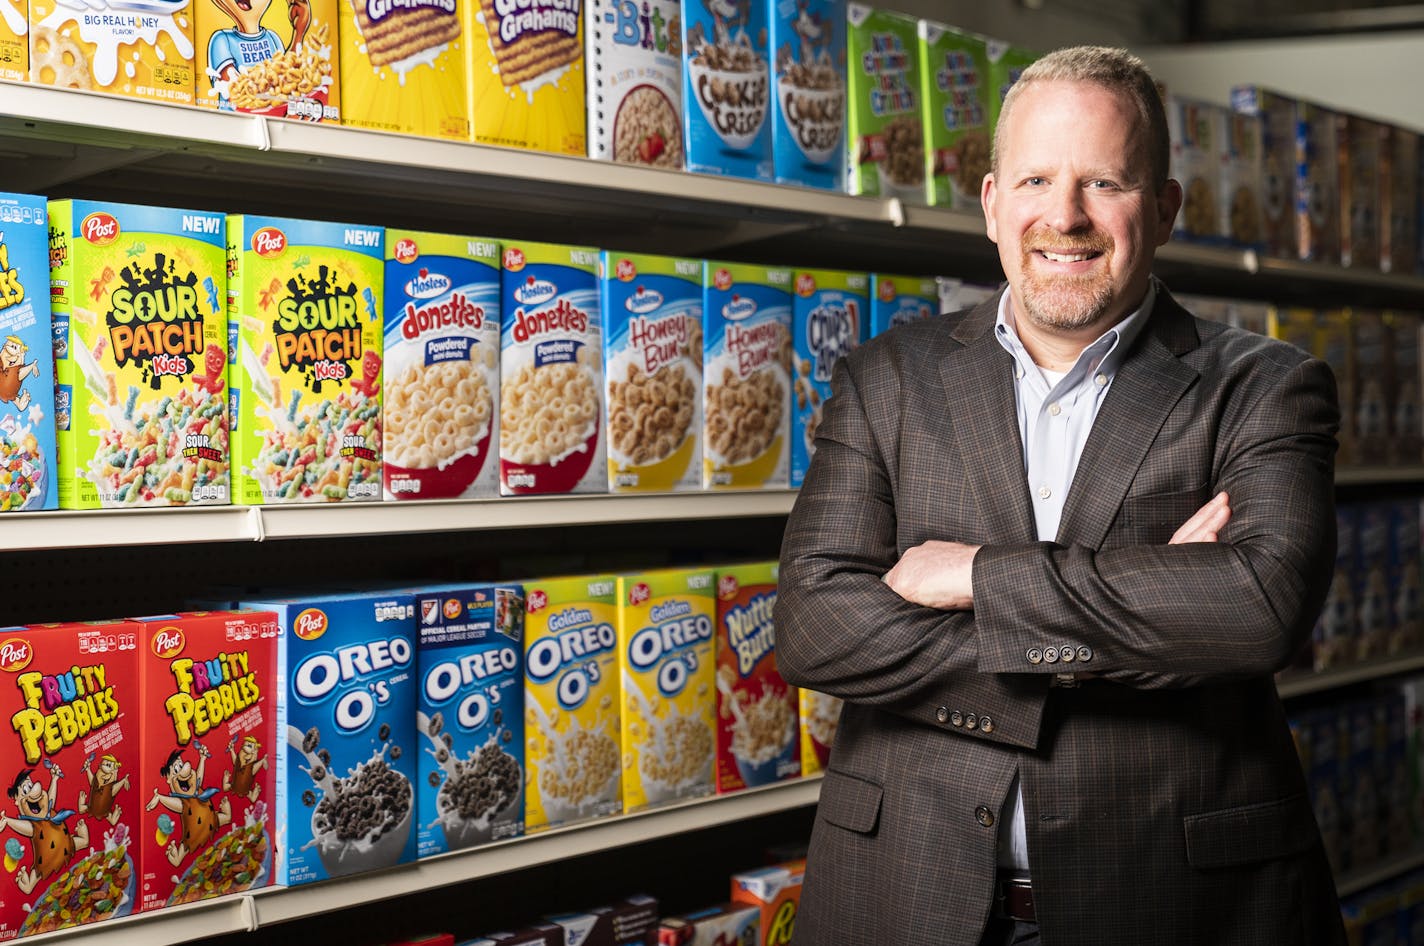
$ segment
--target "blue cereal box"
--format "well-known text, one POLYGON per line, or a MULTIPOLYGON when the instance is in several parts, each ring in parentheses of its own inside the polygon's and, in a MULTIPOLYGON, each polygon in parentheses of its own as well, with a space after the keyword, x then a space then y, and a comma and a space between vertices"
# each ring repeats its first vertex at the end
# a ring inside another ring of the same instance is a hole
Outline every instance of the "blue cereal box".
POLYGON ((771 0, 771 48, 774 59, 775 93, 773 100, 773 155, 776 181, 839 191, 844 190, 846 89, 845 0, 771 0))
POLYGON ((767 44, 768 0, 682 0, 682 15, 684 66, 684 118, 686 165, 689 170, 768 181, 773 179, 772 138, 769 117, 770 64, 767 44))
POLYGON ((837 360, 867 339, 868 279, 867 274, 833 271, 796 271, 793 299, 793 387, 790 486, 797 489, 803 481, 815 450, 815 435, 821 419, 824 402, 830 397, 832 372, 837 360))
POLYGON ((870 337, 874 337, 896 326, 932 316, 940 312, 939 289, 935 278, 895 275, 877 273, 870 276, 870 337))
MULTIPOLYGON (((67 344, 67 340, 51 334, 46 198, 15 194, 0 194, 0 511, 53 509, 57 507, 54 360, 51 348, 67 344)), ((70 401, 65 397, 66 420, 70 401)))
POLYGON ((518 835, 523 832, 523 635, 524 601, 522 585, 481 585, 427 589, 415 593, 420 684, 418 717, 418 855, 424 857, 518 835))

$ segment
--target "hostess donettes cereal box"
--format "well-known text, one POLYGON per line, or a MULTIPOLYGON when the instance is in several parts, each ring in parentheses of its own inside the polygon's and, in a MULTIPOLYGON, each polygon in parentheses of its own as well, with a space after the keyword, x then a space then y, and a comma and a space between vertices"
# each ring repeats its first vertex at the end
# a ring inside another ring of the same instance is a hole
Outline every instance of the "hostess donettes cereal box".
POLYGON ((815 439, 824 403, 831 395, 831 378, 836 362, 868 337, 868 276, 863 273, 806 270, 795 272, 793 299, 793 335, 794 339, 791 458, 790 486, 800 487, 815 452, 815 439))
POLYGON ((58 504, 55 435, 56 420, 48 275, 46 202, 43 197, 0 193, 0 511, 54 509, 58 504))

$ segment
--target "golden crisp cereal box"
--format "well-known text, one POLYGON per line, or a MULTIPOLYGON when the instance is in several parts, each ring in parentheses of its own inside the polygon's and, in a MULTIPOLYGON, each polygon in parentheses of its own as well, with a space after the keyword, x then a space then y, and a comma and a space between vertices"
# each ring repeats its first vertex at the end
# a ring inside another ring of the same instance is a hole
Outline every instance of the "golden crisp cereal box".
POLYGON ((58 503, 53 360, 48 275, 47 213, 45 197, 19 194, 0 194, 0 511, 56 509, 58 503))
POLYGON ((470 140, 471 102, 469 94, 467 46, 477 41, 469 36, 465 6, 477 0, 340 0, 340 69, 343 104, 342 123, 356 127, 464 141, 470 140))
POLYGON ((0 79, 11 81, 27 81, 29 77, 29 42, 28 5, 27 0, 0 0, 0 79))
POLYGON ((139 832, 144 799, 141 787, 137 627, 123 620, 0 628, 0 709, 9 723, 1 752, 6 799, 0 809, 0 832, 4 838, 4 871, 0 873, 0 940, 28 936, 135 913, 140 859, 139 832))
POLYGON ((32 0, 29 7, 30 81, 73 89, 92 90, 169 103, 193 104, 195 89, 194 59, 194 13, 189 0, 87 0, 83 4, 56 0, 32 0))
POLYGON ((798 688, 799 706, 802 775, 807 776, 821 772, 827 768, 830 752, 838 726, 843 701, 838 698, 804 688, 798 688))
POLYGON ((622 677, 622 730, 624 811, 630 812, 712 793, 715 746, 714 629, 717 607, 714 591, 715 571, 706 568, 667 570, 623 576, 618 579, 618 646, 622 677))
POLYGON ((75 200, 49 203, 52 316, 62 351, 56 361, 57 402, 69 404, 58 425, 59 506, 70 509, 223 504, 229 501, 229 423, 227 405, 222 214, 75 200))
POLYGON ((526 833, 621 812, 619 674, 618 660, 616 576, 610 575, 526 580, 525 656, 526 792, 526 833))
POLYGON ((338 0, 204 0, 195 5, 197 61, 196 104, 223 110, 335 123, 340 117, 338 70, 336 65, 338 0))
POLYGON ((378 500, 381 495, 381 368, 384 232, 382 228, 251 216, 231 216, 228 221, 228 317, 235 427, 234 450, 236 504, 266 504, 378 500))
POLYGON ((474 113, 474 139, 477 143, 531 149, 578 156, 586 155, 586 120, 583 4, 562 0, 467 0, 466 16, 474 113))

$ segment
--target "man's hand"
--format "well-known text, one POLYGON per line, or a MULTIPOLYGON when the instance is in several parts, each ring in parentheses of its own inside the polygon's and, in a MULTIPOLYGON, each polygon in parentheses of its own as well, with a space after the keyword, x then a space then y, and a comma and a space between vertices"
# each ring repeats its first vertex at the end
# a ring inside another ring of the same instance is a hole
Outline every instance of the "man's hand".
POLYGON ((1182 544, 1203 542, 1212 543, 1217 542, 1220 530, 1224 528, 1231 516, 1228 494, 1224 491, 1217 494, 1186 521, 1173 535, 1168 544, 1182 544))
POLYGON ((972 562, 980 546, 946 541, 929 541, 906 551, 882 581, 908 602, 943 610, 969 610, 973 608, 972 562))

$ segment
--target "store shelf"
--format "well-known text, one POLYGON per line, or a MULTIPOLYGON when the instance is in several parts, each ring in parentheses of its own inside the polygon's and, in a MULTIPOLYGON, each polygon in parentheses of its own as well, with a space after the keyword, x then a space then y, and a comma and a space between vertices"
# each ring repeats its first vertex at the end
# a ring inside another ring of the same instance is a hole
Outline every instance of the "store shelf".
POLYGON ((1277 679, 1277 689, 1282 700, 1349 686, 1358 683, 1424 670, 1424 651, 1410 653, 1368 660, 1319 672, 1299 671, 1288 671, 1277 679))
POLYGON ((1391 881, 1408 872, 1424 866, 1424 848, 1417 848, 1410 851, 1384 859, 1365 868, 1344 873, 1336 880, 1337 892, 1340 897, 1348 897, 1374 886, 1391 881))
POLYGON ((1377 467, 1342 467, 1336 469, 1336 483, 1340 486, 1393 485, 1417 485, 1424 482, 1424 466, 1409 466, 1377 467))

